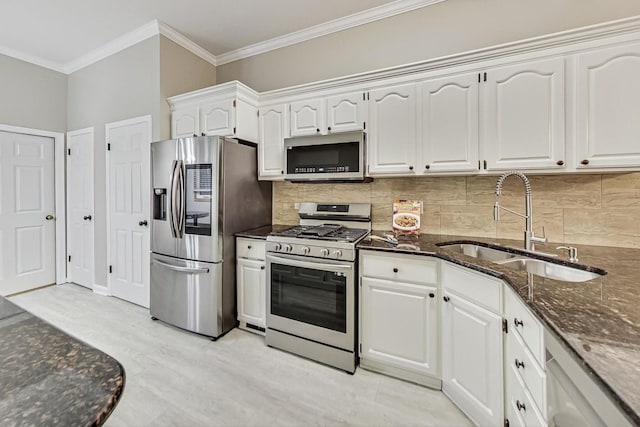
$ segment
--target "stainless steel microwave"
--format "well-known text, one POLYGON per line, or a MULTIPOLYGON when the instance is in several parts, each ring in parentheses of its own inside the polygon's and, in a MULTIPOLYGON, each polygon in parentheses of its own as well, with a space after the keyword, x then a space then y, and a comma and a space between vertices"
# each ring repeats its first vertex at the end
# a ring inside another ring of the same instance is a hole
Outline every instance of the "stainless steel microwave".
POLYGON ((366 135, 364 131, 348 132, 326 135, 320 135, 286 138, 284 142, 284 149, 285 179, 293 182, 332 181, 365 181, 366 135))

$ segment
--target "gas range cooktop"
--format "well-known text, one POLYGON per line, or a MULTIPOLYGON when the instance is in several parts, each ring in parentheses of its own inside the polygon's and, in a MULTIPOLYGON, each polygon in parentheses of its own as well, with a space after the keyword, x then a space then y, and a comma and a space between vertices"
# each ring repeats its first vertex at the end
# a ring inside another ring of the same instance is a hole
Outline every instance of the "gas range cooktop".
POLYGON ((270 236, 291 238, 306 239, 340 242, 352 243, 356 242, 368 234, 369 230, 365 229, 347 227, 337 224, 324 224, 320 225, 302 225, 296 226, 280 231, 271 233, 270 236))

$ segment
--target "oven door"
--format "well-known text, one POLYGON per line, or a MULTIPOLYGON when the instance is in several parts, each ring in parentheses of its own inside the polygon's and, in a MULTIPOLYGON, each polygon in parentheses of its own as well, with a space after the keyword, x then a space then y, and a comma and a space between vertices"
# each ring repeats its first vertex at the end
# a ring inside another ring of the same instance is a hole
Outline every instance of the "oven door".
POLYGON ((268 253, 266 258, 268 283, 267 302, 267 316, 266 325, 268 329, 273 329, 353 352, 355 348, 355 263, 320 259, 290 255, 268 253))

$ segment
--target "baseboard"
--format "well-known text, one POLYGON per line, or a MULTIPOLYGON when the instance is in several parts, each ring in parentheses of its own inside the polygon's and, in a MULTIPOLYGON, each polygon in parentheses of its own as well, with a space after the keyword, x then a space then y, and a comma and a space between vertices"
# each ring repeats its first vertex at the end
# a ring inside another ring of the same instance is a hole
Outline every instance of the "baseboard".
POLYGON ((100 295, 105 296, 109 296, 108 287, 106 286, 95 284, 93 286, 93 292, 100 295))

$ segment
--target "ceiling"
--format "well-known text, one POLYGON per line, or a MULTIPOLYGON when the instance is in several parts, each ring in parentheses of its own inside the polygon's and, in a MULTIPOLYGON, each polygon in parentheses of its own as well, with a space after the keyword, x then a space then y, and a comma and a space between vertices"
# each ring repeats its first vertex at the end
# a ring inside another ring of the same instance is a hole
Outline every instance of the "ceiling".
POLYGON ((81 67, 83 57, 86 67, 97 51, 154 22, 192 43, 213 63, 226 55, 231 60, 256 54, 256 46, 268 41, 274 48, 335 31, 425 6, 443 0, 257 0, 66 0, 3 0, 0 15, 0 53, 11 56, 63 72, 69 72, 81 67), (295 32, 300 38, 290 37, 295 32))

